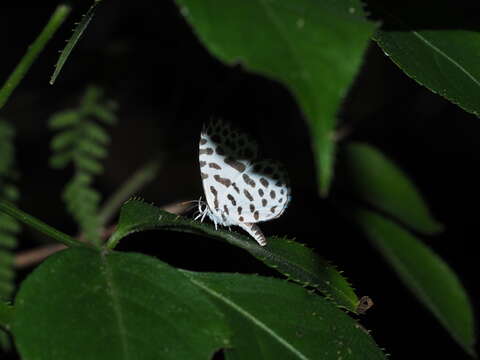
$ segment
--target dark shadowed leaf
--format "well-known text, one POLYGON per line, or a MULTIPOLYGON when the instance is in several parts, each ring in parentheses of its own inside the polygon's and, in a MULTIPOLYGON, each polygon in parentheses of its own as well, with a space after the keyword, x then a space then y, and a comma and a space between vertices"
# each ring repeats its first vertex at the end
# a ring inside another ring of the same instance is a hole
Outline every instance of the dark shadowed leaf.
POLYGON ((431 234, 441 231, 442 227, 432 216, 426 204, 414 185, 403 171, 399 168, 389 159, 379 151, 370 145, 359 143, 351 143, 344 146, 340 154, 339 162, 341 174, 340 180, 345 183, 345 190, 353 193, 356 198, 369 204, 391 215, 413 229, 422 233, 431 234))
POLYGON ((333 133, 335 128, 338 109, 357 72, 375 24, 365 20, 361 2, 356 0, 324 1, 299 0, 295 1, 284 0, 214 1, 177 0, 182 13, 193 27, 196 33, 213 55, 229 64, 241 63, 247 69, 282 82, 293 94, 300 105, 310 127, 321 194, 326 196, 332 178, 335 145, 333 133))
POLYGON ((381 30, 376 33, 375 39, 385 53, 409 76, 432 91, 442 96, 466 110, 478 116, 480 112, 480 63, 477 58, 480 51, 480 29, 478 21, 478 6, 475 2, 465 3, 460 6, 455 2, 431 1, 417 2, 411 1, 394 3, 388 1, 388 8, 384 8, 385 1, 375 1, 374 14, 382 19, 384 23, 381 30))
POLYGON ((366 210, 356 209, 352 214, 355 220, 362 228, 371 242, 382 254, 395 270, 404 283, 429 310, 433 313, 448 332, 463 348, 469 354, 475 355, 474 344, 475 340, 473 311, 467 295, 455 274, 443 260, 414 236, 390 220, 366 210))
POLYGON ((365 330, 360 327, 356 322, 326 300, 307 291, 296 285, 281 280, 250 275, 228 274, 202 274, 185 272, 186 276, 211 296, 226 315, 233 332, 231 348, 226 350, 226 356, 228 360, 241 359, 303 359, 322 359, 326 360, 351 359, 385 359, 384 355, 365 330))

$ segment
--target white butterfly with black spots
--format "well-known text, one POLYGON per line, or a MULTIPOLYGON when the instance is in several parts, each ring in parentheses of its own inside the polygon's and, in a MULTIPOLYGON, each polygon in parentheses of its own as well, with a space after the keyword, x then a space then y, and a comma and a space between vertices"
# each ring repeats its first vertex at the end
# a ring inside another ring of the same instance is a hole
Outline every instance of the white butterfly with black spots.
POLYGON ((216 120, 203 127, 201 134, 199 148, 199 158, 201 175, 206 202, 199 201, 199 214, 196 219, 201 218, 202 222, 207 215, 216 225, 229 226, 234 225, 239 226, 247 232, 262 246, 266 245, 266 239, 256 223, 278 218, 286 209, 290 200, 290 189, 286 172, 281 164, 273 160, 257 160, 258 151, 256 143, 247 135, 232 128, 229 123, 216 120))

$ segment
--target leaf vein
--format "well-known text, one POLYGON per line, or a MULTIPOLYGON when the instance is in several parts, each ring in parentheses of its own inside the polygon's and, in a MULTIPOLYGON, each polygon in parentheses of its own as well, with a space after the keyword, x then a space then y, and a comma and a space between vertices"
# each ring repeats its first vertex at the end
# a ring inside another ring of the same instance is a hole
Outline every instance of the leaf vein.
POLYGON ((190 281, 201 288, 208 293, 213 296, 222 301, 227 305, 231 307, 253 323, 261 329, 270 335, 275 339, 282 345, 294 354, 300 359, 304 360, 308 360, 310 359, 298 350, 284 338, 271 329, 252 314, 245 309, 240 306, 236 303, 230 300, 221 294, 208 287, 207 285, 190 277, 189 276, 190 281))
POLYGON ((123 316, 121 308, 119 301, 119 296, 115 287, 113 277, 112 271, 104 253, 101 257, 105 269, 103 273, 104 273, 107 287, 106 288, 107 292, 112 300, 112 307, 119 330, 120 338, 123 351, 122 351, 124 359, 129 359, 129 351, 127 339, 128 333, 123 316))
POLYGON ((424 36, 420 34, 416 31, 412 31, 412 34, 429 47, 433 50, 437 52, 442 56, 449 61, 454 65, 469 78, 478 86, 480 87, 480 82, 466 69, 458 62, 449 56, 439 48, 429 41, 424 36))

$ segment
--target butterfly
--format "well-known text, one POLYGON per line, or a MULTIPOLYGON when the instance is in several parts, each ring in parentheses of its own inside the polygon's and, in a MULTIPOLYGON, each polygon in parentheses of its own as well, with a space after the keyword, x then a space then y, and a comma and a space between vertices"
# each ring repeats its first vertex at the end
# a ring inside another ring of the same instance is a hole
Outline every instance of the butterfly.
POLYGON ((199 201, 198 209, 199 213, 196 219, 201 218, 202 222, 207 215, 216 225, 228 226, 235 225, 240 227, 251 235, 261 246, 265 246, 267 242, 257 223, 277 218, 285 211, 291 198, 287 174, 284 168, 279 162, 266 159, 258 160, 258 148, 255 142, 247 135, 233 128, 229 123, 218 120, 213 120, 203 127, 200 138, 199 149, 199 160, 201 176, 206 202, 199 201))

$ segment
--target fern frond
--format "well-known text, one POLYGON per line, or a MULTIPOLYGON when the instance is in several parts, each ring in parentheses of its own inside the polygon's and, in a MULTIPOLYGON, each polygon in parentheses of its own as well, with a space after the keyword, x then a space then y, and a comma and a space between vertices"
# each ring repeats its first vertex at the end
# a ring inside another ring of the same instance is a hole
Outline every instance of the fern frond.
MULTIPOLYGON (((0 300, 8 300, 13 292, 14 287, 13 250, 17 245, 16 235, 20 230, 20 226, 15 219, 1 212, 0 217, 0 300)), ((14 129, 8 122, 0 119, 0 200, 6 200, 14 203, 18 198, 18 191, 14 184, 15 177, 14 164, 14 146, 13 142, 14 136, 14 129)))
POLYGON ((110 141, 110 137, 108 133, 98 122, 110 125, 116 123, 116 117, 114 112, 115 106, 112 102, 102 100, 102 91, 95 87, 88 87, 79 107, 75 109, 70 109, 54 114, 49 121, 50 129, 59 131, 53 138, 51 142, 52 155, 49 162, 53 168, 64 168, 71 163, 75 170, 73 178, 66 184, 63 193, 63 198, 68 211, 75 220, 87 240, 94 243, 100 242, 98 207, 102 197, 93 187, 93 177, 103 172, 103 166, 100 160, 107 156, 107 146, 110 141))

